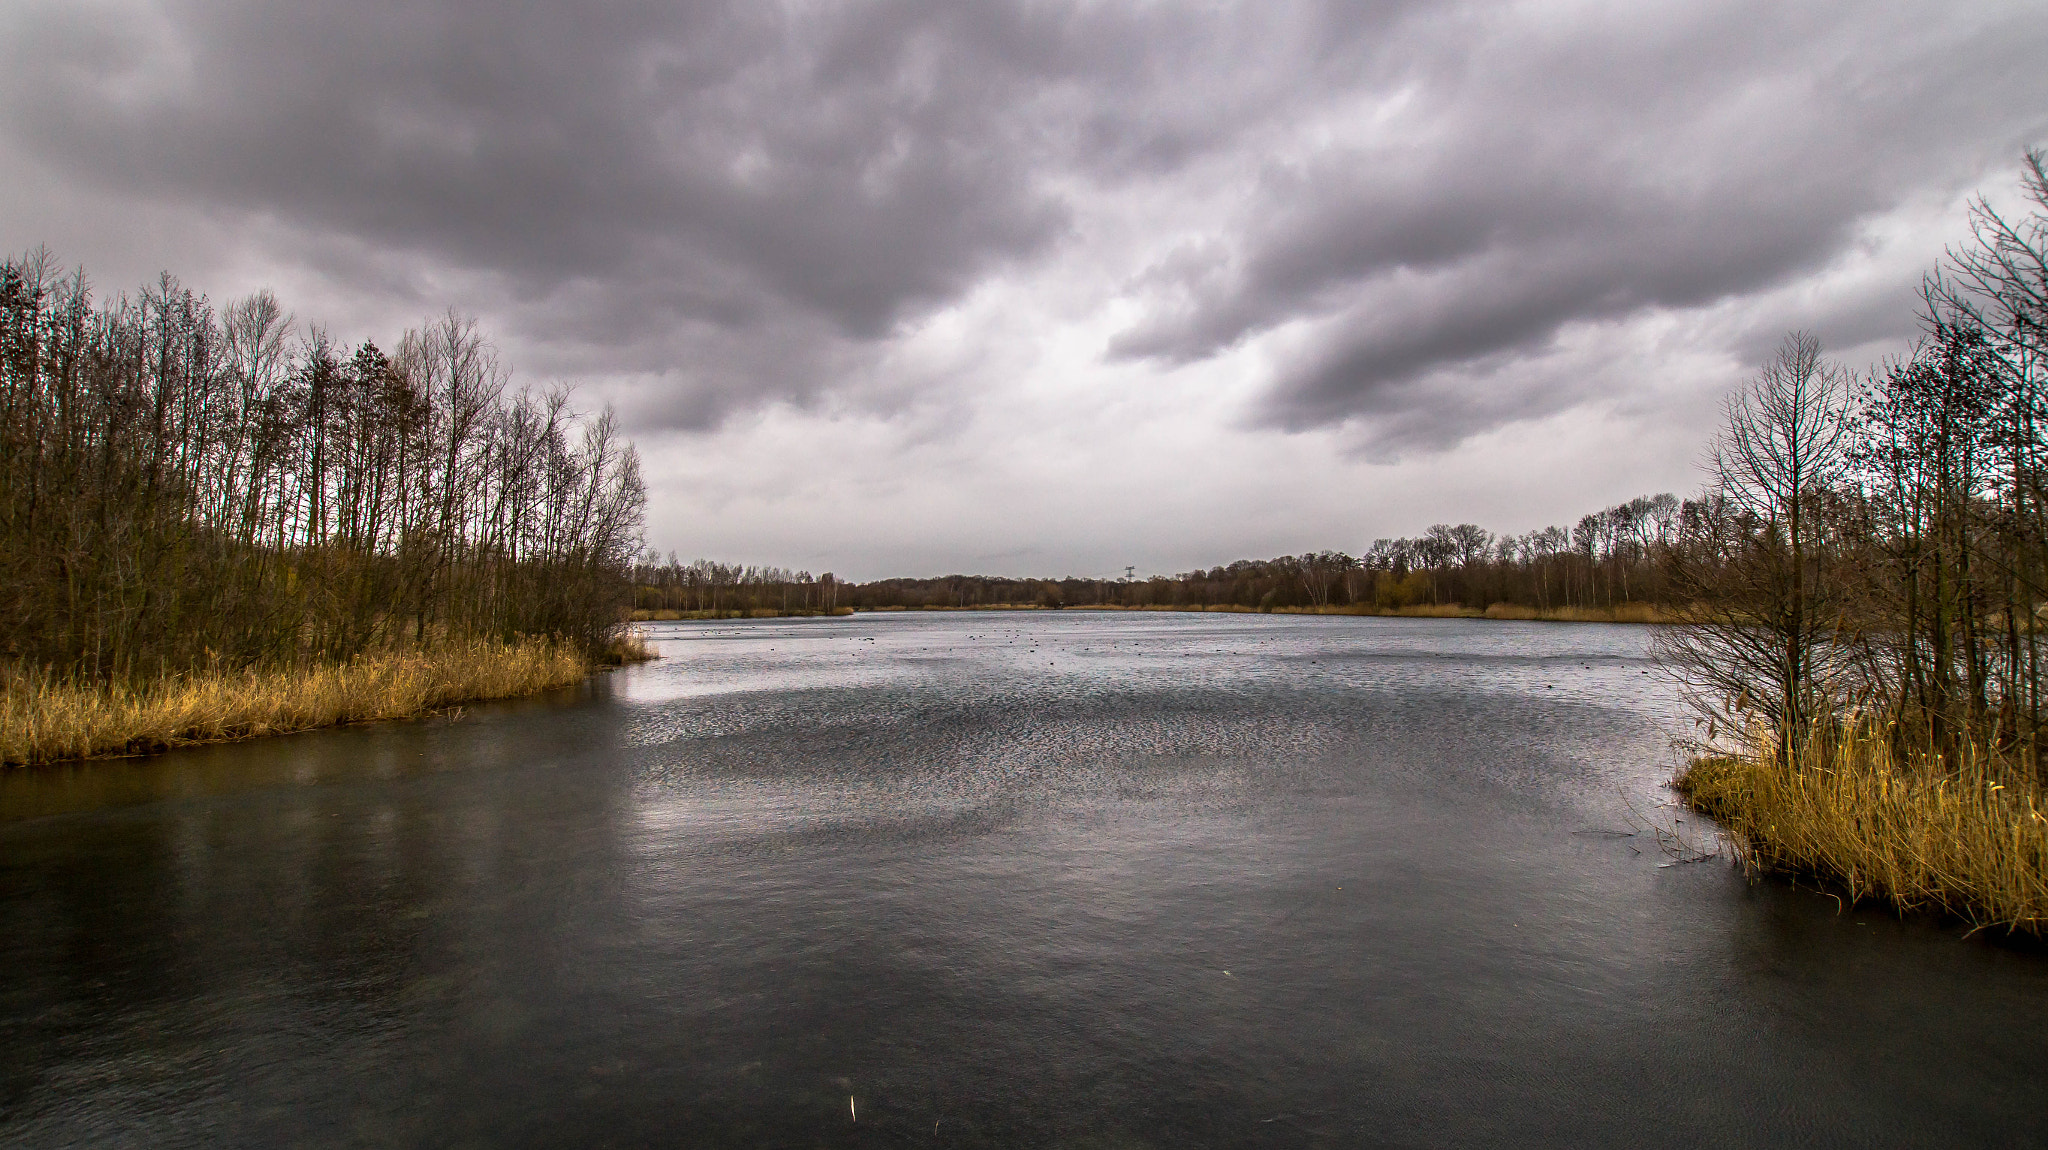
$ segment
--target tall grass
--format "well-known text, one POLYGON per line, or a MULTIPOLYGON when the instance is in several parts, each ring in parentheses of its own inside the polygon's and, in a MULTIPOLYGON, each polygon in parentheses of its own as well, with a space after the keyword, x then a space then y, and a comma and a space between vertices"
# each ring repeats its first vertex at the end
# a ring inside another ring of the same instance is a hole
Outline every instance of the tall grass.
POLYGON ((1421 618, 1471 618, 1482 617, 1483 613, 1466 607, 1458 603, 1412 604, 1394 608, 1363 610, 1359 612, 1392 617, 1421 618))
MULTIPOLYGON (((535 639, 508 644, 485 641, 449 641, 422 648, 367 653, 346 662, 263 669, 171 674, 145 685, 103 684, 37 673, 15 674, 0 684, 0 763, 22 764, 155 751, 182 745, 235 740, 353 722, 416 717, 466 702, 516 697, 573 684, 591 672, 591 661, 572 645, 535 639)), ((650 656, 628 635, 605 660, 620 663, 650 656)))
POLYGON ((1762 739, 1743 755, 1699 758, 1676 781, 1688 804, 1724 824, 1738 857, 1751 873, 1773 873, 1808 879, 1852 899, 1885 902, 1903 911, 1943 911, 1979 925, 2035 934, 2048 933, 2048 796, 2032 774, 1974 746, 1952 758, 1899 754, 1887 731, 1862 729, 1809 740, 1790 762, 1762 739))

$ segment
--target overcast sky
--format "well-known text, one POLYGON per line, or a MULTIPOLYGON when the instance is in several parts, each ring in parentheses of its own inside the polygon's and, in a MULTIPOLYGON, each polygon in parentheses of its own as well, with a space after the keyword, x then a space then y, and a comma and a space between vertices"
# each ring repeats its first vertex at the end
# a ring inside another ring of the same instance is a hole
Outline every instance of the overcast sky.
POLYGON ((643 454, 650 483, 648 542, 665 551, 874 577, 887 574, 1159 572, 1417 533, 1438 520, 1524 531, 1649 491, 1690 491, 1717 403, 1790 328, 1810 328, 1852 366, 1898 351, 1913 337, 1916 280, 1964 230, 1968 197, 2011 198, 2023 149, 2048 144, 2048 23, 2037 0, 2009 3, 1136 3, 480 2, 476 0, 9 0, 0 10, 0 240, 12 252, 45 242, 111 292, 169 270, 220 302, 264 286, 341 339, 381 342, 447 308, 480 317, 524 382, 578 381, 584 405, 615 404, 643 454))

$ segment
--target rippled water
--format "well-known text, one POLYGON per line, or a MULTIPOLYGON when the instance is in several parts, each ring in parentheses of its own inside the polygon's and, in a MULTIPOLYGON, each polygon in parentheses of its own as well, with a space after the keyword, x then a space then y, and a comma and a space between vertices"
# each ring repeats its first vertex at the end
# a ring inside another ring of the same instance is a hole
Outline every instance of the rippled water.
POLYGON ((1721 862, 1673 866, 1640 829, 1651 819, 1709 843, 1664 791, 1682 718, 1635 628, 1450 621, 1064 613, 661 625, 662 660, 549 699, 477 708, 458 720, 356 728, 0 779, 0 1142, 24 1145, 1720 1145, 2033 1143, 2048 1094, 2048 959, 1944 925, 1839 910, 1831 898, 1745 881, 1721 862))

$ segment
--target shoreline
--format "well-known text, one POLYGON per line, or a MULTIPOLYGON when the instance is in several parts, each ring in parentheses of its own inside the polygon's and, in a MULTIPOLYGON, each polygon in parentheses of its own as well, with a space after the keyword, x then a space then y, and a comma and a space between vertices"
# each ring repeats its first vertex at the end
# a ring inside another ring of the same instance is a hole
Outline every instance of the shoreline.
MULTIPOLYGON (((517 698, 573 685, 604 669, 655 658, 636 635, 628 635, 603 658, 594 661, 561 645, 535 641, 507 644, 479 641, 365 655, 348 663, 273 670, 177 674, 137 687, 69 684, 21 677, 0 685, 0 769, 154 754, 179 747, 234 742, 357 723, 427 718, 467 704, 517 698)), ((1199 606, 1091 604, 1057 608, 1027 602, 961 607, 938 605, 784 611, 764 608, 692 611, 636 608, 630 615, 633 622, 704 621, 787 618, 841 618, 870 613, 997 611, 1050 611, 1305 615, 1649 624, 1675 621, 1672 616, 1653 607, 1632 604, 1616 610, 1568 608, 1543 611, 1498 603, 1483 611, 1450 604, 1389 609, 1362 606, 1257 608, 1233 604, 1199 606)))
POLYGON ((1213 604, 1209 606, 1172 606, 1168 604, 1078 604, 1056 608, 1042 604, 976 604, 972 606, 929 605, 925 606, 890 606, 886 608, 838 608, 784 612, 770 608, 708 612, 681 612, 677 610, 634 610, 632 622, 703 622, 749 618, 842 618, 859 614, 904 614, 908 612, 1158 612, 1162 614, 1275 614, 1279 616, 1353 616, 1357 618, 1485 618, 1499 622, 1617 622, 1621 624, 1665 624, 1679 621, 1679 616, 1647 604, 1625 604, 1619 608, 1524 608, 1510 604, 1495 604, 1486 610, 1451 604, 1405 608, 1369 608, 1365 606, 1342 606, 1338 608, 1248 608, 1239 604, 1213 604))
POLYGON ((784 610, 772 608, 718 609, 634 608, 629 616, 633 622, 715 621, 749 619, 839 617, 851 616, 856 613, 856 608, 841 607, 825 609, 806 609, 784 610))
POLYGON ((1715 755, 1693 759, 1671 783, 1689 809, 1715 820, 1727 836, 1736 860, 1753 877, 1770 876, 1844 899, 1847 905, 1878 904, 1900 914, 1930 912, 1970 924, 1976 930, 2002 928, 2007 934, 2048 937, 2048 815, 2048 791, 2027 772, 1974 748, 1965 748, 1954 769, 1942 760, 1916 756, 1902 763, 1884 739, 1861 733, 1809 751, 1788 767, 1771 754, 1715 755))
POLYGON ((636 635, 627 635, 597 661, 563 644, 534 639, 510 644, 483 641, 461 642, 365 655, 346 663, 267 670, 177 674, 136 687, 13 679, 0 697, 0 769, 153 754, 180 747, 240 741, 357 723, 420 719, 467 704, 517 698, 574 685, 603 669, 655 658, 636 635))
POLYGON ((1322 607, 1276 607, 1265 609, 1237 605, 1193 606, 1158 606, 1086 605, 1062 608, 1068 610, 1304 615, 1328 615, 1357 617, 1486 619, 1500 621, 1626 623, 1650 624, 1675 622, 1677 617, 1650 605, 1632 604, 1613 609, 1563 608, 1539 609, 1499 603, 1482 610, 1455 604, 1390 608, 1354 605, 1322 607))

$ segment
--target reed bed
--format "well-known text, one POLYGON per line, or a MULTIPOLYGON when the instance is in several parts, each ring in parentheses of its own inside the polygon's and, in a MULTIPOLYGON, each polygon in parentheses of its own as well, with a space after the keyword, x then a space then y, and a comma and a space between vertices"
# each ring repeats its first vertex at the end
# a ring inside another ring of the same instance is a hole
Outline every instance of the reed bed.
POLYGON ((1689 805, 1724 824, 1737 857, 1752 874, 1778 874, 1809 881, 1851 899, 1886 903, 1902 911, 1940 911, 1986 927, 2036 935, 2048 933, 2048 795, 2030 773, 1976 747, 1951 758, 1896 754, 1886 732, 1863 730, 1812 741, 1789 763, 1765 744, 1744 755, 1695 759, 1675 783, 1689 805))
MULTIPOLYGON (((577 683, 592 670, 592 662, 573 646, 535 639, 516 642, 448 641, 425 648, 368 653, 344 663, 171 675, 139 686, 82 683, 34 673, 11 675, 0 688, 0 763, 31 764, 100 756, 146 753, 183 745, 245 739, 346 723, 419 717, 467 702, 518 697, 577 683)), ((653 656, 630 634, 618 643, 605 662, 628 662, 653 656)))
POLYGON ((627 631, 614 639, 597 659, 598 664, 607 667, 617 667, 657 660, 661 657, 654 648, 647 643, 643 635, 636 631, 627 631))

